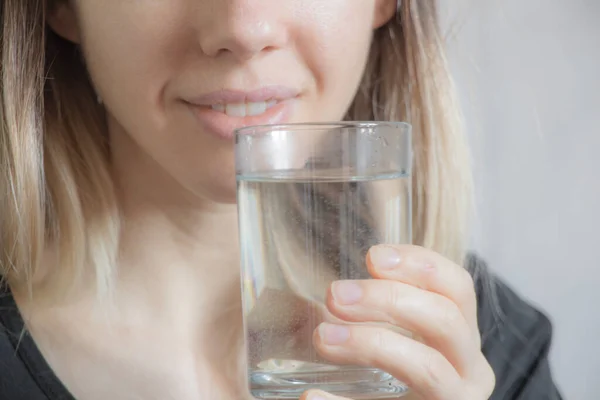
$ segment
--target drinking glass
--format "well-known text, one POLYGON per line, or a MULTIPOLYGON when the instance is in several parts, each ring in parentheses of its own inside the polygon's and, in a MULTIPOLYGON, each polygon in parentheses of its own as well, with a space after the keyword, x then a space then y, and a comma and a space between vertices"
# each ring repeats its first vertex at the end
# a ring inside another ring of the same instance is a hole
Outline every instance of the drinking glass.
POLYGON ((317 389, 354 399, 376 399, 397 398, 407 391, 406 386, 384 371, 362 366, 337 365, 324 359, 313 347, 313 332, 321 322, 345 323, 330 313, 325 304, 328 288, 335 280, 368 279, 365 254, 375 244, 402 244, 411 243, 411 126, 405 123, 383 122, 342 122, 322 124, 292 124, 248 127, 237 130, 235 136, 237 191, 241 253, 241 277, 249 388, 256 399, 298 399, 306 389, 317 389))

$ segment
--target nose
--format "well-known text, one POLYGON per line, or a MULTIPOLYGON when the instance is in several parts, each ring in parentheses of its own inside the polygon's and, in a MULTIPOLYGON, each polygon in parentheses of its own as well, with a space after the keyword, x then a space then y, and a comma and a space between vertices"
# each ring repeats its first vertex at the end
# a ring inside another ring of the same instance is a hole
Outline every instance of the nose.
POLYGON ((217 0, 220 5, 213 5, 213 12, 210 20, 201 34, 200 43, 203 53, 211 57, 215 57, 227 54, 232 56, 241 61, 246 61, 264 52, 272 51, 283 47, 288 40, 282 8, 276 5, 282 0, 217 0))

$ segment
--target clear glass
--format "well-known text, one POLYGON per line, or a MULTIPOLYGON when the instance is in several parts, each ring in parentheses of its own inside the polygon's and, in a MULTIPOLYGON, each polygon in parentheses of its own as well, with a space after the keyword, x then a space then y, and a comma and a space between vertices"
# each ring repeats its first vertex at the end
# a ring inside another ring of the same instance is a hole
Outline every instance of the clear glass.
POLYGON ((411 243, 411 126, 404 123, 376 122, 343 122, 330 124, 298 124, 250 127, 237 130, 235 137, 236 165, 241 254, 242 292, 250 392, 256 399, 298 399, 306 389, 319 389, 344 397, 369 400, 397 398, 407 392, 406 386, 385 372, 372 368, 336 365, 322 358, 313 347, 313 331, 323 321, 342 323, 327 310, 325 299, 329 285, 336 280, 369 278, 366 268, 366 253, 372 245, 383 243, 394 244, 411 243))

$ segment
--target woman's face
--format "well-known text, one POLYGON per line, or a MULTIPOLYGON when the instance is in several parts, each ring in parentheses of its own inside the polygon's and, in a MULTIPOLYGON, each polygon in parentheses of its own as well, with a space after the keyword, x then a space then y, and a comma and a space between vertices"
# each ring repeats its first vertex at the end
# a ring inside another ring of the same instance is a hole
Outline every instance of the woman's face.
POLYGON ((387 22, 395 13, 396 0, 76 0, 58 7, 49 17, 49 23, 58 34, 81 44, 90 75, 108 113, 114 154, 121 164, 142 159, 147 168, 153 168, 196 195, 219 202, 235 202, 232 130, 238 127, 257 124, 341 120, 351 102, 361 79, 368 53, 373 30, 387 22))

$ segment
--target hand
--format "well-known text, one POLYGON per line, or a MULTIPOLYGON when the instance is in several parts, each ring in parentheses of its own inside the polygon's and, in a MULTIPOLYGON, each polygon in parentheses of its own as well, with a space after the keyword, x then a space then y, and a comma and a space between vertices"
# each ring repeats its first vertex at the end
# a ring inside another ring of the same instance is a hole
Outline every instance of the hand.
MULTIPOLYGON (((489 398, 495 385, 494 373, 481 351, 481 341, 477 323, 477 307, 473 281, 466 270, 437 254, 416 246, 384 246, 372 247, 367 258, 368 271, 376 279, 357 281, 340 281, 333 284, 328 295, 327 306, 333 315, 348 322, 386 322, 412 332, 419 340, 412 339, 383 327, 359 325, 344 326, 323 323, 315 331, 315 346, 321 355, 335 363, 368 366, 384 370, 409 386, 412 398, 431 400, 483 400, 489 398)), ((303 400, 342 399, 324 393, 309 391, 303 396, 303 400)))

